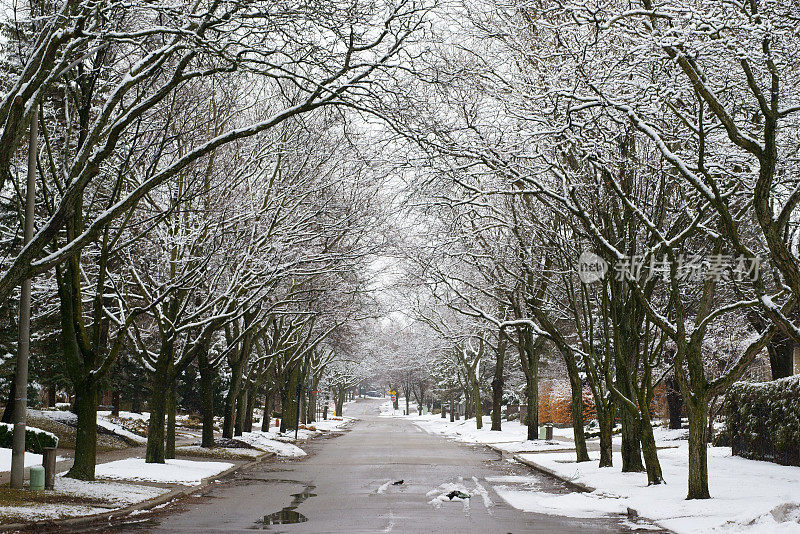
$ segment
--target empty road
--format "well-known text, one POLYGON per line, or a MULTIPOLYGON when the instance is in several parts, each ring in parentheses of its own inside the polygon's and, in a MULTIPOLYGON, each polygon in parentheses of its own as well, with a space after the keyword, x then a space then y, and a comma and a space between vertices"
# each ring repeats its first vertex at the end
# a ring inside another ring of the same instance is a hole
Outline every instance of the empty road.
POLYGON ((361 418, 342 436, 313 440, 306 447, 310 454, 305 459, 269 462, 239 473, 156 517, 118 527, 113 532, 162 533, 185 532, 215 533, 251 532, 255 529, 291 533, 431 532, 456 533, 546 533, 629 532, 620 518, 575 519, 521 512, 505 503, 495 492, 486 478, 514 475, 537 476, 537 491, 564 492, 559 484, 544 476, 538 476, 525 467, 500 460, 499 455, 482 447, 459 444, 421 431, 411 423, 400 419, 378 417, 378 408, 382 400, 364 400, 350 405, 347 414, 361 418), (460 478, 473 495, 467 502, 447 501, 438 507, 430 503, 436 495, 430 493, 444 483, 459 483, 460 478), (403 479, 403 485, 386 484, 403 479), (276 525, 276 521, 301 521, 276 525), (479 488, 486 489, 485 500, 479 488))

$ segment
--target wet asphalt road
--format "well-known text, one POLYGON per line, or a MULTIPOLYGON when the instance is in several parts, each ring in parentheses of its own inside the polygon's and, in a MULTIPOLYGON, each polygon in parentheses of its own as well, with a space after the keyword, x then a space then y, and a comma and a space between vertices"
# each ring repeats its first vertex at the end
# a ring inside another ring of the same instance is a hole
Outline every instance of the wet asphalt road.
POLYGON ((462 445, 423 432, 411 423, 398 419, 377 417, 381 399, 360 401, 350 405, 347 413, 360 418, 350 431, 341 436, 314 440, 308 443, 309 456, 302 460, 269 462, 241 472, 217 484, 202 496, 195 496, 158 516, 115 528, 113 532, 160 533, 183 532, 214 533, 251 532, 255 530, 291 533, 360 533, 365 532, 442 533, 587 533, 630 532, 620 518, 575 519, 521 512, 506 504, 492 489, 485 477, 519 474, 538 477, 538 490, 558 493, 567 491, 548 477, 533 473, 525 467, 500 460, 499 455, 483 447, 462 445), (474 488, 473 476, 487 491, 492 504, 487 506, 477 494, 469 500, 469 507, 457 501, 446 502, 438 509, 429 503, 428 492, 447 482, 456 482, 462 476, 468 489, 474 488), (307 520, 296 524, 267 524, 263 519, 282 510, 286 518, 307 520), (404 485, 388 486, 384 492, 379 491, 385 482, 404 479, 404 485))

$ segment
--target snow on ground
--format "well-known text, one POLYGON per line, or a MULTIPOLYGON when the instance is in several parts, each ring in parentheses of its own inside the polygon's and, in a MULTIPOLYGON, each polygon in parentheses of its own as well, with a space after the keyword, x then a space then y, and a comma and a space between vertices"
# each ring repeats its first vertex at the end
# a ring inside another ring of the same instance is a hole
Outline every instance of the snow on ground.
MULTIPOLYGON (((12 450, 8 448, 0 448, 0 472, 6 472, 11 470, 11 464, 12 450)), ((42 465, 42 455, 29 452, 25 452, 25 458, 24 463, 25 467, 40 465, 42 465)), ((57 461, 65 460, 65 458, 57 456, 57 461)))
POLYGON ((291 458, 301 457, 306 455, 305 451, 293 444, 275 439, 276 433, 256 431, 254 432, 245 432, 240 436, 236 436, 234 440, 244 443, 261 451, 268 452, 272 452, 281 457, 293 457, 291 458))
MULTIPOLYGON (((146 437, 140 435, 132 432, 126 429, 120 425, 109 420, 111 413, 110 411, 97 411, 97 425, 120 436, 123 436, 137 443, 146 443, 146 437)), ((59 410, 30 410, 31 414, 40 417, 49 419, 57 422, 74 426, 77 424, 77 415, 71 412, 59 410)), ((129 412, 120 411, 120 419, 126 419, 146 421, 149 419, 149 414, 137 414, 129 412)))
POLYGON ((59 476, 55 480, 55 491, 62 494, 78 497, 84 497, 101 499, 116 507, 122 507, 148 500, 168 492, 169 489, 157 487, 104 481, 85 481, 59 476))
POLYGON ((330 418, 327 420, 320 420, 310 424, 318 430, 321 431, 332 431, 339 430, 346 424, 355 418, 345 416, 344 417, 330 418))
POLYGON ((379 487, 377 491, 378 494, 382 494, 385 493, 388 488, 392 483, 392 481, 388 480, 379 487))
MULTIPOLYGON (((608 511, 630 507, 665 528, 683 534, 714 532, 723 533, 800 532, 800 496, 796 493, 800 483, 800 467, 785 466, 731 456, 730 448, 716 447, 709 449, 709 483, 712 499, 687 501, 688 452, 686 442, 677 447, 658 451, 666 484, 648 487, 645 473, 622 473, 618 467, 602 468, 597 467, 598 453, 589 453, 594 461, 576 464, 572 453, 553 453, 521 454, 520 457, 549 469, 568 479, 596 488, 592 494, 569 494, 577 496, 557 502, 542 502, 537 498, 532 500, 535 506, 554 505, 553 508, 576 506, 597 505, 596 510, 602 509, 600 502, 606 501, 608 511)), ((500 494, 513 505, 527 506, 515 494, 500 494)), ((614 465, 618 466, 622 463, 619 453, 614 453, 614 465)))
POLYGON ((102 415, 98 414, 97 419, 97 425, 118 435, 128 438, 137 443, 143 444, 147 442, 147 438, 134 433, 117 424, 105 419, 102 415))
POLYGON ((29 409, 28 412, 31 416, 39 417, 66 424, 73 425, 77 424, 77 415, 69 411, 57 410, 41 410, 29 409))
POLYGON ((97 465, 95 473, 97 478, 124 480, 146 481, 162 483, 176 483, 186 485, 199 485, 203 479, 220 473, 232 467, 232 463, 211 461, 199 461, 176 459, 168 459, 165 464, 148 463, 142 458, 129 458, 97 465))
POLYGON ((85 505, 53 503, 36 503, 29 505, 5 506, 0 506, 0 518, 4 517, 19 521, 49 520, 83 516, 107 512, 108 508, 97 507, 85 505))
POLYGON ((526 512, 530 512, 576 518, 592 518, 615 514, 625 514, 627 508, 622 500, 605 498, 599 495, 578 493, 560 494, 543 493, 533 490, 501 485, 492 487, 507 503, 516 508, 526 512))
POLYGON ((47 493, 71 501, 88 500, 84 503, 70 502, 56 502, 48 503, 36 502, 34 493, 30 493, 32 501, 10 506, 0 506, 0 516, 4 522, 46 520, 92 515, 124 507, 151 499, 167 493, 169 489, 156 487, 105 481, 84 481, 58 476, 55 480, 54 493, 47 493))
MULTIPOLYGON (((571 442, 559 441, 527 440, 527 426, 521 424, 517 421, 502 421, 502 431, 491 431, 491 417, 485 416, 483 420, 483 429, 477 430, 475 419, 462 420, 450 422, 448 418, 443 418, 438 414, 425 414, 427 415, 398 416, 410 420, 420 428, 431 434, 437 434, 452 438, 459 442, 485 444, 490 444, 499 449, 509 452, 529 452, 545 450, 557 450, 572 449, 571 442)), ((565 430, 554 428, 554 437, 557 430, 565 430)))
MULTIPOLYGON (((135 412, 119 411, 119 417, 123 419, 128 419, 145 421, 149 421, 150 412, 134 413, 135 412)), ((98 416, 106 418, 112 415, 110 411, 98 411, 98 416)))

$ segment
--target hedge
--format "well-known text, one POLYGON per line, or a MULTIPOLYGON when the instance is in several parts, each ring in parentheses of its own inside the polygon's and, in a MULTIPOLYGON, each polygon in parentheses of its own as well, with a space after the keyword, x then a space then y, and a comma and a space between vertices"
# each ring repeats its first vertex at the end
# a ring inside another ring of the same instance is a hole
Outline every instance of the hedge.
POLYGON ((751 383, 743 382, 734 384, 725 399, 726 424, 725 431, 729 438, 733 454, 752 459, 765 460, 785 465, 800 466, 800 376, 793 376, 773 381, 761 383, 751 383))
MULTIPOLYGON (((33 453, 42 454, 45 448, 50 447, 56 447, 58 443, 58 437, 51 433, 34 427, 26 427, 25 450, 33 453)), ((0 423, 0 447, 5 448, 11 448, 13 440, 13 425, 5 423, 0 423)))

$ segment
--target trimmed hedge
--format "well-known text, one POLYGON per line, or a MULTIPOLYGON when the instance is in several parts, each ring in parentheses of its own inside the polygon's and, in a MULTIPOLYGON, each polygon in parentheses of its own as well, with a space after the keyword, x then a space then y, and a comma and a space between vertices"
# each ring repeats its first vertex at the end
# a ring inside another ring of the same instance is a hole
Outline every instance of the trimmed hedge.
MULTIPOLYGON (((58 443, 58 437, 51 433, 34 427, 26 427, 25 450, 37 454, 42 454, 45 447, 56 447, 58 443)), ((11 448, 13 440, 13 425, 5 423, 0 423, 0 447, 5 448, 11 448)))
POLYGON ((752 383, 742 382, 734 384, 725 399, 726 425, 725 432, 730 440, 733 454, 752 459, 765 460, 785 465, 800 466, 800 376, 793 376, 773 381, 762 383, 752 383))

